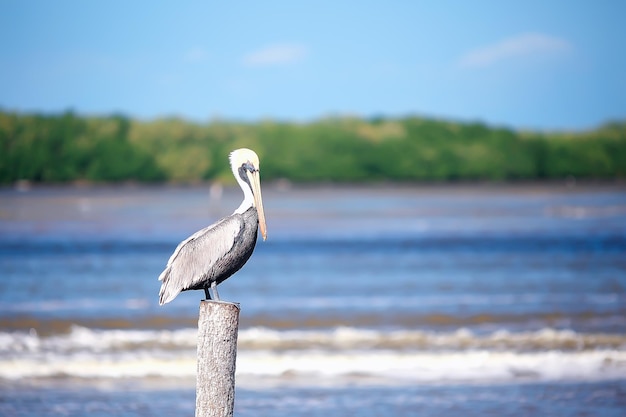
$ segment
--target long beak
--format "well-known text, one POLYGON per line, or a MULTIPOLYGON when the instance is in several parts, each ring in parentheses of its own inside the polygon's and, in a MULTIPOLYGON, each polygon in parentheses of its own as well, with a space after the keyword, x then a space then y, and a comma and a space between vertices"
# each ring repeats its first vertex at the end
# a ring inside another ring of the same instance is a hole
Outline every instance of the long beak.
POLYGON ((260 180, 259 171, 257 170, 250 174, 253 194, 256 210, 257 209, 259 222, 259 226, 264 242, 267 237, 266 224, 263 205, 260 184, 260 180))

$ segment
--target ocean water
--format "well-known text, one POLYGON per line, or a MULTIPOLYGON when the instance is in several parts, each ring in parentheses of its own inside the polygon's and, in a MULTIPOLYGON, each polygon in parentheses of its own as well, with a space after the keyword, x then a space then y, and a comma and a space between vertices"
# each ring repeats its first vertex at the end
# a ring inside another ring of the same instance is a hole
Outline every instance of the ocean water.
MULTIPOLYGON (((624 415, 626 411, 626 190, 623 186, 497 185, 452 186, 296 187, 269 184, 263 188, 269 239, 259 243, 248 265, 220 286, 221 298, 241 304, 237 373, 236 415, 299 416, 429 416, 624 415)), ((0 415, 117 415, 194 415, 196 328, 201 291, 181 293, 170 305, 158 306, 158 276, 179 241, 235 209, 242 198, 239 189, 212 187, 127 187, 0 189, 0 415)))

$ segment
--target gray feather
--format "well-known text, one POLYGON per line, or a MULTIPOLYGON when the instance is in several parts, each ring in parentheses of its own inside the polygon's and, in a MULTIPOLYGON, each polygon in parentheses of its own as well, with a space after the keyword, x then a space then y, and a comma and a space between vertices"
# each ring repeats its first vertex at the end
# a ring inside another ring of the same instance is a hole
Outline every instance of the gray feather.
POLYGON ((258 216, 255 208, 252 207, 242 214, 235 213, 197 232, 179 244, 170 258, 164 271, 160 274, 159 279, 162 283, 159 295, 161 305, 174 299, 181 291, 204 288, 214 281, 220 283, 242 267, 251 255, 256 242, 258 223, 258 216))

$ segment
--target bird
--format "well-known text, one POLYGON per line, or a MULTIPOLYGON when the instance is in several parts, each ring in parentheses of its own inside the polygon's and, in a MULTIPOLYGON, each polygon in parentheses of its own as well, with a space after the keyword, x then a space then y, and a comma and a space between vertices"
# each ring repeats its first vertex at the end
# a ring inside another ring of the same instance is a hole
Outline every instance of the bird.
POLYGON ((206 300, 212 300, 211 291, 216 301, 220 301, 217 286, 242 268, 254 251, 259 228, 264 242, 267 237, 266 225, 260 185, 259 157, 252 149, 242 148, 232 151, 229 155, 231 170, 243 192, 244 198, 240 206, 230 215, 198 231, 179 243, 169 259, 165 268, 158 278, 162 282, 159 294, 159 304, 162 305, 171 301, 182 291, 204 289, 206 300))

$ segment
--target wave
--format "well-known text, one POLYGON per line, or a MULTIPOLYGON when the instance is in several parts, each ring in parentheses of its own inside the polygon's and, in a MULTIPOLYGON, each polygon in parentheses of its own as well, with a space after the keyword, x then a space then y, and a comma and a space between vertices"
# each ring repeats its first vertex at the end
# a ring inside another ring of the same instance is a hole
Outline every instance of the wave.
MULTIPOLYGON (((477 334, 465 328, 450 332, 411 330, 385 330, 344 327, 326 330, 278 330, 265 327, 253 327, 239 331, 238 344, 239 349, 254 351, 263 350, 281 351, 300 350, 320 350, 329 351, 352 350, 376 350, 387 349, 397 351, 419 350, 426 351, 484 349, 497 351, 508 350, 521 352, 550 350, 577 351, 604 349, 626 350, 626 334, 582 333, 569 330, 558 330, 547 328, 535 331, 515 332, 500 330, 485 334, 477 334)), ((197 329, 193 328, 165 330, 92 329, 74 325, 69 333, 41 336, 33 329, 27 332, 0 332, 0 357, 24 352, 37 353, 72 353, 77 352, 102 353, 131 352, 147 349, 169 351, 184 349, 195 349, 197 329)))
POLYGON ((306 350, 310 349, 339 350, 369 349, 374 350, 388 349, 396 351, 419 350, 430 351, 479 349, 525 351, 556 350, 567 350, 576 351, 596 349, 626 349, 626 336, 610 334, 588 334, 565 330, 544 329, 536 331, 513 333, 506 330, 501 330, 484 335, 478 335, 467 329, 462 329, 452 332, 434 332, 411 330, 384 331, 344 327, 328 331, 298 330, 281 331, 258 327, 242 331, 239 337, 240 347, 253 350, 306 350))
MULTIPOLYGON (((314 351, 291 351, 279 353, 268 351, 240 351, 237 360, 237 378, 246 381, 266 379, 275 382, 281 380, 286 384, 298 380, 314 385, 350 380, 357 382, 383 384, 437 383, 444 382, 483 382, 529 380, 554 381, 589 381, 623 379, 626 371, 626 352, 613 350, 574 352, 563 352, 555 351, 526 353, 477 350, 462 352, 420 352, 400 353, 389 351, 346 351, 330 353, 314 351)), ((24 358, 0 362, 0 378, 13 380, 20 379, 69 377, 78 378, 194 378, 196 369, 195 354, 173 357, 163 357, 157 354, 96 355, 56 358, 52 356, 43 361, 24 358)))
POLYGON ((238 358, 237 369, 241 376, 287 378, 314 381, 319 378, 321 383, 338 378, 379 383, 407 384, 416 383, 511 381, 517 380, 569 381, 616 379, 624 377, 626 369, 626 352, 611 350, 576 352, 562 352, 554 351, 529 353, 509 352, 494 352, 486 350, 473 350, 462 352, 416 352, 400 353, 389 351, 349 351, 329 354, 325 352, 291 352, 280 355, 264 352, 242 355, 238 358))
MULTIPOLYGON (((256 327, 240 331, 237 368, 238 378, 249 381, 267 378, 282 381, 298 379, 312 383, 337 379, 391 383, 536 379, 543 380, 590 380, 622 378, 626 375, 626 335, 590 334, 548 328, 532 332, 513 333, 503 330, 481 335, 462 329, 452 332, 429 332, 409 330, 375 330, 355 328, 338 328, 326 331, 304 330, 278 330, 256 327)), ((68 334, 43 337, 34 332, 0 332, 0 379, 11 379, 63 377, 84 378, 194 378, 196 366, 196 329, 162 330, 99 330, 75 326, 68 334)))

